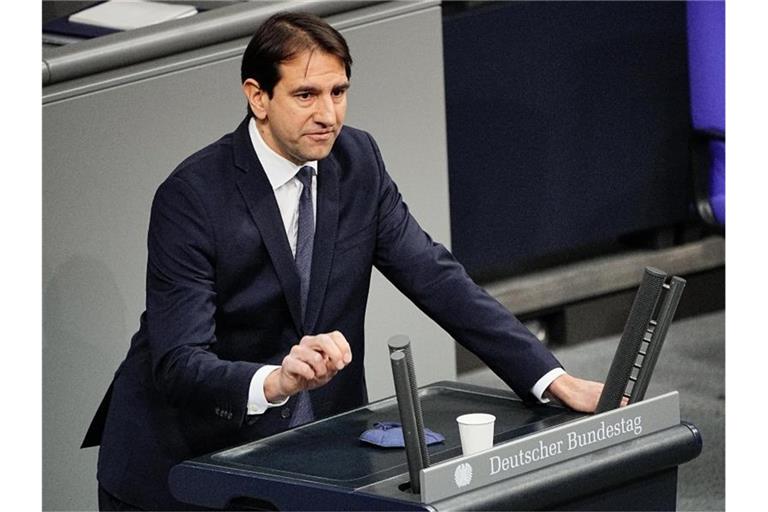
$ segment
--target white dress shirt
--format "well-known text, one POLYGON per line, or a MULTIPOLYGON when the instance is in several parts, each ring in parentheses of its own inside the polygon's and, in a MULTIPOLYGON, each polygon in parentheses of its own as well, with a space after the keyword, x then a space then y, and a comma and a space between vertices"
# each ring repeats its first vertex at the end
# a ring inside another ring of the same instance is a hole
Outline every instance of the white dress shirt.
MULTIPOLYGON (((251 118, 249 125, 249 133, 255 152, 264 169, 268 179, 273 189, 292 253, 295 255, 298 229, 298 207, 299 199, 303 186, 295 176, 299 169, 304 166, 309 166, 313 168, 315 178, 317 174, 317 161, 311 161, 301 165, 297 165, 274 152, 263 140, 256 127, 255 119, 251 118)), ((267 376, 280 366, 270 365, 263 365, 254 375, 250 384, 247 408, 247 414, 261 414, 271 407, 280 406, 287 402, 287 399, 279 403, 269 403, 264 394, 264 382, 267 376)), ((543 395, 544 391, 556 378, 565 373, 561 367, 552 370, 539 379, 530 392, 543 403, 549 402, 543 395)), ((313 207, 316 215, 317 196, 316 191, 318 179, 313 179, 311 184, 312 189, 313 207)))

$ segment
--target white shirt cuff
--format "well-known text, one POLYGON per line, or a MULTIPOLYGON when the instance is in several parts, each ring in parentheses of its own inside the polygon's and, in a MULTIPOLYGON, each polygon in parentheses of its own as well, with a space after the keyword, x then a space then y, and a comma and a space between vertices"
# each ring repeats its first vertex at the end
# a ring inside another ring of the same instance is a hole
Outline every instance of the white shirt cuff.
POLYGON ((264 383, 268 375, 281 366, 275 365, 264 365, 256 371, 252 378, 249 389, 247 408, 247 415, 263 414, 268 408, 284 405, 288 400, 288 398, 278 403, 271 403, 267 401, 264 392, 264 383))
POLYGON ((566 373, 563 368, 558 367, 548 372, 538 380, 531 390, 531 393, 542 403, 547 403, 551 400, 544 398, 543 395, 546 390, 553 381, 560 376, 566 373))

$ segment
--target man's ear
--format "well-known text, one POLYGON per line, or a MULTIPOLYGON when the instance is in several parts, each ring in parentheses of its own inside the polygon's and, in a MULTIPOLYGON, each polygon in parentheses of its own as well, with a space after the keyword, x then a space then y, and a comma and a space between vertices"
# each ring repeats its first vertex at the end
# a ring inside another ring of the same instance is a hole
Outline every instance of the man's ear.
POLYGON ((249 78, 243 83, 242 88, 251 110, 257 119, 264 120, 267 115, 266 105, 269 100, 267 93, 263 91, 256 80, 249 78))

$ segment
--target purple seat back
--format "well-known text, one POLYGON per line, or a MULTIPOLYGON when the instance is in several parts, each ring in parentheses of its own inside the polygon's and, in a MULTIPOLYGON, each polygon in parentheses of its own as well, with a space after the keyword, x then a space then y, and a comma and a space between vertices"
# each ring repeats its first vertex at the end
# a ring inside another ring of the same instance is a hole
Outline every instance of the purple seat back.
POLYGON ((696 132, 710 138, 706 145, 708 166, 707 176, 702 179, 707 186, 708 203, 715 221, 721 225, 725 225, 725 2, 717 1, 688 1, 687 6, 689 69, 692 125, 696 132))

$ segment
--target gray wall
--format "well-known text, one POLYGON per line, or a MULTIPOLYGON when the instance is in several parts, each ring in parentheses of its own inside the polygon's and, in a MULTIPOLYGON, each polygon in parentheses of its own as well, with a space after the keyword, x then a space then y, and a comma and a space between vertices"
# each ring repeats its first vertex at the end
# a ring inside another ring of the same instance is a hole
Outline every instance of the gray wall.
MULTIPOLYGON (((96 508, 96 449, 78 450, 79 444, 117 365, 124 357, 144 306, 145 246, 149 207, 155 188, 184 157, 234 128, 244 114, 245 105, 239 86, 239 58, 248 40, 239 40, 46 87, 43 93, 43 509, 82 510, 96 508)), ((379 143, 387 165, 416 217, 433 237, 449 245, 449 226, 440 8, 434 3, 386 4, 328 18, 348 38, 354 59, 348 124, 371 131, 379 143)), ((393 394, 385 341, 396 332, 412 336, 420 384, 455 378, 455 354, 449 337, 375 272, 367 320, 367 377, 372 400, 393 394)))

